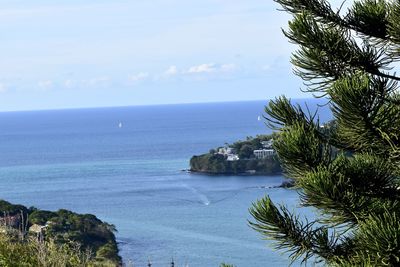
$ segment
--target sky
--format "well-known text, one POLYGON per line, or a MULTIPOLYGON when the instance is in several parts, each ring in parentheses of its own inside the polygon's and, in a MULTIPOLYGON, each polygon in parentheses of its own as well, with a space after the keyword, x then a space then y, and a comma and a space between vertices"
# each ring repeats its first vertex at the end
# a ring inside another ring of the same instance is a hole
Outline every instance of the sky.
POLYGON ((284 94, 292 98, 303 98, 311 96, 301 92, 302 81, 293 75, 289 57, 296 47, 289 43, 282 34, 281 28, 286 27, 290 16, 276 9, 280 7, 271 0, 142 0, 0 0, 0 111, 140 105, 255 100, 266 100, 284 94))

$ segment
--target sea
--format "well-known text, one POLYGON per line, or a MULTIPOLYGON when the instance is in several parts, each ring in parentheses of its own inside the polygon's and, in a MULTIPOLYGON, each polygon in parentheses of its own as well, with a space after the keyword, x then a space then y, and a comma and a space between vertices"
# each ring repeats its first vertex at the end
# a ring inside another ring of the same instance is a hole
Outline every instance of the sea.
MULTIPOLYGON (((210 149, 260 134, 268 134, 273 131, 266 126, 263 118, 266 101, 260 101, 124 107, 14 112, 0 112, 0 198, 16 204, 21 204, 47 210, 67 209, 80 213, 90 213, 107 222, 115 225, 118 231, 116 235, 123 262, 130 266, 146 266, 150 261, 153 267, 170 266, 171 260, 178 266, 202 267, 217 266, 224 262, 240 267, 275 266, 288 266, 290 262, 287 254, 274 250, 272 242, 266 240, 249 226, 248 220, 252 220, 248 210, 255 201, 269 195, 275 203, 284 204, 299 214, 313 216, 312 211, 300 207, 298 193, 294 190, 270 187, 278 186, 285 179, 282 175, 268 176, 213 176, 186 172, 191 156, 207 153, 210 149)), ((318 108, 321 121, 328 121, 331 116, 329 109, 321 104, 326 104, 326 100, 305 99, 296 101, 313 112, 318 108)))

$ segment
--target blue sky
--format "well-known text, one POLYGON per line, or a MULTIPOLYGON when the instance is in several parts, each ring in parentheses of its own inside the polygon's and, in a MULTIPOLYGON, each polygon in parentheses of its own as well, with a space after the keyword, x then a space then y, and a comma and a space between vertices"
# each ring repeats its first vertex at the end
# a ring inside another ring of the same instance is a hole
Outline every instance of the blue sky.
POLYGON ((276 10, 278 5, 270 0, 150 0, 110 1, 98 0, 24 0, 0 0, 1 7, 0 14, 0 110, 20 110, 137 105, 269 99, 282 94, 295 98, 308 97, 300 91, 301 80, 293 75, 289 61, 290 54, 296 48, 283 37, 280 27, 286 27, 289 16, 276 10))

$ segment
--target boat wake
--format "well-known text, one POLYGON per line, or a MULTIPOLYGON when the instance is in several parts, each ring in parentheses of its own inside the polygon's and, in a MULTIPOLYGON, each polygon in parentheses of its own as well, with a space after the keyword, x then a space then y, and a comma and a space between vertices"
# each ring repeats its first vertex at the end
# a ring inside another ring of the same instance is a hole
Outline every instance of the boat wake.
POLYGON ((199 202, 207 206, 211 204, 211 202, 207 196, 195 188, 186 184, 181 185, 186 188, 192 192, 199 198, 199 202))

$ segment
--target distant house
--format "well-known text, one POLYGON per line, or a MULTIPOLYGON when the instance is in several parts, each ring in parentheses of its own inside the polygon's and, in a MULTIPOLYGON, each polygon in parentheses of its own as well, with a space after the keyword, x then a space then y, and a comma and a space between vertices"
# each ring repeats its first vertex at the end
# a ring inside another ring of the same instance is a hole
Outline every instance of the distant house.
POLYGON ((235 149, 230 147, 222 147, 224 148, 219 148, 217 154, 223 155, 226 156, 226 160, 229 161, 235 161, 239 160, 239 156, 236 153, 235 149))
POLYGON ((30 227, 29 228, 29 232, 31 233, 42 234, 47 227, 47 226, 40 225, 36 224, 34 224, 30 227))
POLYGON ((269 139, 271 140, 262 141, 261 144, 263 147, 263 148, 268 149, 272 149, 273 143, 273 139, 269 139))
POLYGON ((272 156, 276 154, 276 153, 274 149, 261 149, 259 150, 254 150, 253 152, 254 154, 257 159, 264 159, 264 158, 272 156))
POLYGON ((45 231, 48 226, 47 224, 45 225, 34 224, 30 227, 29 228, 29 233, 34 234, 35 234, 37 238, 39 241, 44 239, 45 231))
POLYGON ((229 147, 226 149, 227 154, 235 154, 236 152, 237 151, 233 148, 229 147))
POLYGON ((236 154, 228 154, 227 157, 227 161, 235 161, 239 160, 239 156, 236 154))
POLYGON ((221 147, 223 148, 219 148, 217 153, 219 154, 226 155, 230 154, 234 154, 236 153, 234 148, 228 147, 221 147))
POLYGON ((226 148, 222 147, 218 149, 217 154, 225 155, 226 153, 226 148))

